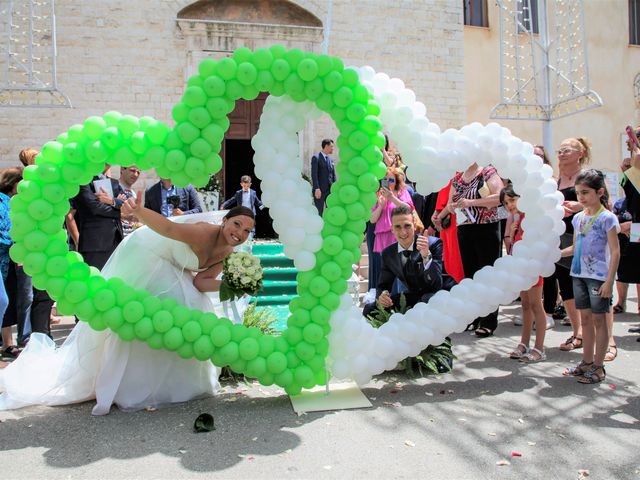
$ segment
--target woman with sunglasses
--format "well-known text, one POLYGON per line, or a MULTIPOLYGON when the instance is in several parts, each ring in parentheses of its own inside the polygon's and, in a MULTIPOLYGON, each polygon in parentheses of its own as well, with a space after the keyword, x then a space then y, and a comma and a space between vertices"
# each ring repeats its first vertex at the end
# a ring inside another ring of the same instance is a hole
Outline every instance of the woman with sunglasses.
MULTIPOLYGON (((575 181, 578 175, 590 161, 591 156, 590 143, 586 138, 568 138, 562 141, 557 152, 559 176, 557 181, 559 190, 563 195, 564 221, 566 229, 561 238, 562 248, 573 244, 573 229, 572 220, 575 215, 582 210, 582 205, 578 202, 575 187, 575 181)), ((582 348, 582 334, 580 316, 575 304, 572 281, 570 275, 571 258, 569 257, 556 264, 555 274, 544 279, 543 293, 545 310, 548 314, 554 311, 557 296, 556 279, 560 290, 560 294, 572 328, 572 334, 565 342, 560 345, 560 349, 564 351, 582 348)))

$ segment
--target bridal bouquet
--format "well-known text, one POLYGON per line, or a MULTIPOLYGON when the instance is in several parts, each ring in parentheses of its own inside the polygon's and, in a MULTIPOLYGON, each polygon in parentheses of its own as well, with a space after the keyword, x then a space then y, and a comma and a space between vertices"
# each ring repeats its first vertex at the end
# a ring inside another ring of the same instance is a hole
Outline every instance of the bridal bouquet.
POLYGON ((222 282, 220 288, 220 300, 224 301, 242 297, 244 295, 255 295, 262 287, 263 272, 258 258, 246 252, 234 252, 224 259, 223 266, 223 271, 222 282))

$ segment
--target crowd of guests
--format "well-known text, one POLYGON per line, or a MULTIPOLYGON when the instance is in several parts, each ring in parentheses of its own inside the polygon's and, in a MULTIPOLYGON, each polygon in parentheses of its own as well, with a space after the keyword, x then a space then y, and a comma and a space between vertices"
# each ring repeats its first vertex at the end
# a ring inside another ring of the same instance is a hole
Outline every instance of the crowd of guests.
MULTIPOLYGON (((558 167, 557 185, 564 198, 566 232, 561 237, 562 257, 551 276, 540 279, 520 296, 522 307, 522 336, 509 357, 525 362, 545 361, 544 333, 564 311, 573 333, 559 346, 561 350, 583 349, 583 359, 580 364, 565 371, 565 375, 575 375, 583 382, 590 383, 605 379, 604 362, 617 358, 617 348, 612 335, 613 314, 625 312, 629 284, 636 284, 636 292, 640 295, 640 244, 630 239, 632 224, 640 222, 640 149, 628 140, 629 156, 622 163, 624 198, 611 205, 602 173, 586 168, 592 158, 589 142, 581 137, 563 140, 557 151, 558 167), (611 292, 616 277, 617 303, 611 308, 611 292), (533 328, 536 332, 534 344, 530 347, 533 328)), ((399 308, 403 296, 407 306, 426 301, 440 289, 448 290, 507 252, 522 238, 524 213, 518 209, 518 192, 491 166, 482 167, 475 163, 455 175, 442 191, 425 196, 407 179, 408 171, 400 153, 387 141, 383 153, 386 171, 365 233, 369 256, 369 288, 375 297, 364 306, 364 315, 373 315, 377 309, 399 308)), ((126 199, 137 195, 134 186, 141 173, 136 166, 121 167, 119 180, 111 179, 109 165, 102 174, 80 188, 78 195, 72 199, 65 223, 71 249, 79 251, 87 263, 100 269, 124 237, 139 225, 136 218, 121 215, 120 207, 126 199)), ((34 288, 27 274, 9 258, 10 236, 9 201, 22 177, 23 167, 12 167, 0 172, 0 268, 3 278, 0 287, 0 313, 2 317, 2 356, 15 358, 33 331, 50 335, 53 302, 45 292, 34 288), (13 326, 17 326, 17 337, 14 342, 13 326)), ((169 179, 162 179, 145 191, 145 206, 167 217, 202 212, 202 207, 194 187, 177 188, 169 179)), ((321 151, 312 157, 312 195, 320 214, 335 177, 335 167, 331 157, 335 142, 325 138, 321 151)), ((251 176, 242 176, 239 190, 222 206, 245 205, 255 211, 264 207, 251 186, 251 176)), ((498 309, 468 325, 478 337, 492 336, 498 326, 498 309)), ((23 166, 33 164, 38 151, 25 148, 19 156, 23 166)), ((550 164, 543 146, 535 146, 534 153, 550 164)))
MULTIPOLYGON (((629 155, 621 164, 623 198, 611 205, 603 172, 587 168, 591 160, 590 142, 583 138, 568 138, 561 143, 557 151, 558 167, 557 187, 562 194, 566 231, 561 238, 562 257, 549 277, 540 278, 528 290, 520 292, 523 317, 514 323, 523 327, 520 341, 508 357, 528 364, 546 360, 544 342, 546 329, 553 328, 556 317, 572 327, 572 333, 559 347, 563 352, 582 348, 583 358, 579 365, 565 369, 564 375, 576 376, 581 383, 597 383, 605 378, 604 362, 616 359, 617 349, 612 333, 613 314, 626 312, 626 300, 629 284, 634 284, 640 297, 640 243, 631 235, 632 223, 638 223, 640 214, 640 150, 630 138, 627 143, 629 155), (611 308, 614 282, 617 290, 617 303, 611 308), (533 329, 537 333, 531 346, 533 329)), ((442 191, 423 196, 407 180, 407 168, 398 152, 387 143, 383 152, 387 170, 378 192, 378 201, 373 208, 366 235, 369 258, 369 289, 375 295, 369 295, 363 311, 364 316, 375 315, 377 309, 398 310, 402 293, 407 306, 427 300, 441 289, 448 289, 465 278, 470 278, 484 266, 492 265, 499 256, 510 252, 514 244, 522 239, 524 213, 518 209, 518 195, 508 178, 501 178, 493 166, 482 167, 474 163, 463 172, 458 172, 442 191)), ((479 337, 492 336, 498 326, 498 309, 485 316, 474 320, 468 327, 479 337)), ((534 152, 546 165, 551 165, 543 146, 534 146, 534 152)), ((632 328, 629 332, 640 333, 640 328, 632 328)), ((639 127, 634 133, 640 139, 639 127)))

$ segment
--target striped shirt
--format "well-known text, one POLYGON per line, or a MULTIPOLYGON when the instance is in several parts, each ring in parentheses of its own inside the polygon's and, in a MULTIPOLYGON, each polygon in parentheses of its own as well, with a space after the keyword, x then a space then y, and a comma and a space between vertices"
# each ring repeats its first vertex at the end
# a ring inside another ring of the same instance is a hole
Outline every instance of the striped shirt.
MULTIPOLYGON (((452 199, 454 203, 463 198, 468 199, 481 199, 480 190, 488 181, 492 177, 498 173, 493 166, 487 166, 482 169, 473 179, 468 182, 464 181, 462 172, 457 172, 452 182, 452 188, 454 188, 454 193, 452 199)), ((496 207, 490 208, 484 207, 472 206, 468 208, 476 221, 472 223, 479 224, 493 223, 499 220, 496 207)))

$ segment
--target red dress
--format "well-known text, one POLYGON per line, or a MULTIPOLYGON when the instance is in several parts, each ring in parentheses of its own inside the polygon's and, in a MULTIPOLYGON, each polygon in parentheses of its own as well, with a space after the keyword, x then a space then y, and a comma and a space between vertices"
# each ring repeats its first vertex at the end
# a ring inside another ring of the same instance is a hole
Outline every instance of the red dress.
MULTIPOLYGON (((464 272, 459 249, 458 242, 456 218, 454 213, 452 213, 450 226, 440 232, 440 237, 443 243, 443 260, 445 268, 448 274, 458 283, 464 279, 464 272)), ((438 193, 435 210, 439 211, 444 209, 448 203, 451 181, 449 184, 438 193)))
MULTIPOLYGON (((514 244, 521 240, 524 232, 520 226, 523 220, 524 220, 525 214, 520 214, 520 218, 518 222, 518 225, 515 231, 515 234, 513 240, 513 244, 514 244)), ((538 280, 531 288, 536 287, 542 287, 543 285, 543 277, 540 276, 538 280)))

